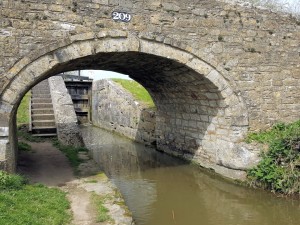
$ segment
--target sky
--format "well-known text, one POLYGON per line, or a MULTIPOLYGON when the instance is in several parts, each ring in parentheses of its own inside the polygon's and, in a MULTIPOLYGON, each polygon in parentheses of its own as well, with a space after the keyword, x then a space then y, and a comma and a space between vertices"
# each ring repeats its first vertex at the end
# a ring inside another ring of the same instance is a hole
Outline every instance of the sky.
POLYGON ((96 80, 105 79, 114 78, 118 78, 127 79, 131 80, 128 75, 126 75, 110 71, 98 70, 82 70, 81 73, 82 76, 88 76, 93 79, 96 80))

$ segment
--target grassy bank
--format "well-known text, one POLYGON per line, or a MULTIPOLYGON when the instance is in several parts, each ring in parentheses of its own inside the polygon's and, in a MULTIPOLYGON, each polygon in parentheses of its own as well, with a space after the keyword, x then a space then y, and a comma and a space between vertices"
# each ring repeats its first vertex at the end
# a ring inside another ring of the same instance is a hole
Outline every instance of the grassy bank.
POLYGON ((123 79, 113 78, 112 80, 117 83, 121 85, 124 89, 128 90, 136 99, 138 101, 145 105, 147 107, 151 108, 155 107, 155 105, 151 97, 145 88, 137 82, 132 80, 127 80, 123 79))
POLYGON ((10 175, 0 170, 0 224, 11 225, 22 225, 27 224, 38 225, 42 224, 53 225, 60 225, 67 224, 71 221, 71 216, 69 212, 69 203, 66 198, 65 193, 55 188, 50 188, 40 185, 28 185, 23 177, 16 175, 10 175))
POLYGON ((29 122, 29 103, 31 95, 31 94, 29 91, 23 98, 18 108, 17 113, 17 124, 19 125, 24 124, 28 124, 29 122))
POLYGON ((286 194, 300 194, 300 120, 290 124, 285 124, 283 123, 277 124, 267 131, 257 133, 253 133, 249 135, 246 141, 250 143, 254 141, 268 146, 268 150, 262 153, 262 160, 255 168, 248 170, 248 177, 252 185, 271 190, 274 192, 286 194))

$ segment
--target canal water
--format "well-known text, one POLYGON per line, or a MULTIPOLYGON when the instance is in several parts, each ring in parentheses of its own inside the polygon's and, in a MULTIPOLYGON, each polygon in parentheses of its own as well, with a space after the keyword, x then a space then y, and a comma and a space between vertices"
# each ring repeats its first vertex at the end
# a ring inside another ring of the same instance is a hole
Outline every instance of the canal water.
POLYGON ((230 183, 213 174, 209 173, 198 167, 187 164, 187 163, 121 137, 95 127, 82 127, 82 131, 86 145, 92 152, 94 158, 123 195, 137 225, 284 225, 300 225, 300 204, 298 200, 279 198, 272 194, 259 190, 254 190, 230 183))

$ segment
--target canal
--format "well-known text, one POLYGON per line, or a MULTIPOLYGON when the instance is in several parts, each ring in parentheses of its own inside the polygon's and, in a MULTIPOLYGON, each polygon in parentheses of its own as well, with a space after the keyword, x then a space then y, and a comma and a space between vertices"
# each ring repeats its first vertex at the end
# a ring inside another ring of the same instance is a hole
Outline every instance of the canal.
POLYGON ((251 189, 225 181, 218 176, 196 166, 190 165, 185 162, 119 136, 92 126, 83 126, 82 131, 86 146, 90 149, 95 160, 106 174, 119 189, 132 213, 137 225, 260 225, 300 225, 300 204, 298 200, 279 198, 274 195, 264 191, 251 189))

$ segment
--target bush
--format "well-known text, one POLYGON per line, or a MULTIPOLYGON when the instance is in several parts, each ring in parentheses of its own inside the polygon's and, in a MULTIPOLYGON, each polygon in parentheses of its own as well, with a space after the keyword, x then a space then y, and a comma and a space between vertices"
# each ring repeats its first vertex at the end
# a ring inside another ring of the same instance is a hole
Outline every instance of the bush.
POLYGON ((267 152, 262 154, 262 161, 256 166, 248 171, 248 177, 253 185, 272 190, 273 192, 277 192, 287 194, 300 193, 300 119, 299 121, 289 124, 280 123, 273 126, 271 130, 258 133, 250 134, 247 140, 248 142, 255 141, 262 143, 268 144, 269 148, 267 152))
POLYGON ((4 171, 0 170, 0 191, 6 190, 17 189, 21 189, 26 182, 26 181, 22 176, 18 175, 9 174, 4 171))

